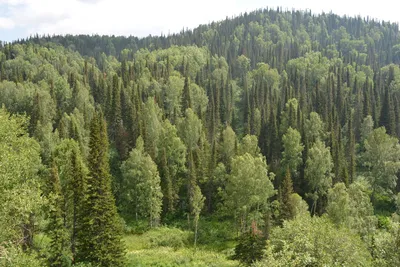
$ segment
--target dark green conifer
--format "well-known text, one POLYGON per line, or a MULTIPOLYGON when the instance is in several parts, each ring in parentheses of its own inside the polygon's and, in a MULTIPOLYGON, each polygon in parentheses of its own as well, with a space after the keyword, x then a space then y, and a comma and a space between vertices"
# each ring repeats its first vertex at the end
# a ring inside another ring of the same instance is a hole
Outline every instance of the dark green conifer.
POLYGON ((386 87, 385 92, 384 99, 382 105, 381 116, 380 114, 379 124, 380 126, 384 126, 386 129, 388 134, 393 135, 396 133, 395 130, 395 118, 394 107, 392 101, 390 92, 389 87, 386 87))
POLYGON ((291 201, 291 197, 293 193, 293 183, 291 178, 291 174, 289 168, 288 168, 285 175, 284 179, 282 183, 281 192, 281 220, 289 220, 293 218, 294 216, 294 209, 293 205, 291 201))
POLYGON ((49 214, 48 235, 51 240, 49 247, 49 267, 61 267, 68 266, 68 262, 69 260, 66 255, 67 249, 67 233, 64 227, 64 214, 63 205, 64 201, 61 189, 61 187, 57 168, 54 164, 50 171, 50 177, 51 191, 49 197, 49 214))
POLYGON ((89 147, 90 149, 88 160, 89 176, 87 181, 88 185, 82 212, 82 227, 77 238, 77 262, 89 262, 95 265, 107 267, 115 267, 124 266, 124 248, 121 239, 121 228, 114 199, 111 190, 111 176, 109 172, 108 149, 108 141, 105 121, 101 113, 95 114, 91 122, 89 147))
POLYGON ((185 79, 184 86, 182 94, 182 114, 185 114, 186 109, 191 108, 192 108, 192 104, 190 90, 190 85, 188 76, 186 76, 185 79))

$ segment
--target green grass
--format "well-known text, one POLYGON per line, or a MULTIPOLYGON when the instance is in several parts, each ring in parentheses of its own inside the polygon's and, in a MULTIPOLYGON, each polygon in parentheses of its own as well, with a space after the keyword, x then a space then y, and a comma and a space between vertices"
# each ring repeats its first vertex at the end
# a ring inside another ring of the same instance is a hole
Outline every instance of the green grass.
POLYGON ((238 262, 227 259, 233 251, 231 242, 224 243, 219 243, 216 250, 209 244, 201 244, 196 248, 193 247, 193 236, 192 232, 174 228, 160 227, 148 231, 142 234, 129 234, 124 237, 127 250, 128 267, 151 266, 168 267, 177 266, 186 266, 190 267, 195 266, 238 266, 238 262))
POLYGON ((169 247, 161 247, 157 248, 142 250, 135 250, 127 252, 128 264, 129 267, 149 266, 168 267, 183 266, 192 267, 196 266, 213 267, 211 266, 220 267, 236 266, 239 264, 235 261, 232 261, 227 259, 226 255, 220 253, 202 250, 202 249, 195 250, 192 248, 183 248, 176 250, 169 247))

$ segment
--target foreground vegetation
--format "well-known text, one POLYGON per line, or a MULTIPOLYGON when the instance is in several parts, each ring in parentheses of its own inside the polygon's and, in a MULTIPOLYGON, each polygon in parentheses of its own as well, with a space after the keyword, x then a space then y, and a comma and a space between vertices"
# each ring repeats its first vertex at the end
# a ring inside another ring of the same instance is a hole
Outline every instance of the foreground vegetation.
POLYGON ((139 39, 131 37, 68 36, 36 37, 0 45, 0 156, 0 266, 235 266, 239 264, 261 266, 400 266, 400 184, 398 180, 400 165, 400 45, 398 25, 368 19, 341 17, 331 14, 313 15, 307 12, 265 9, 174 35, 139 39))

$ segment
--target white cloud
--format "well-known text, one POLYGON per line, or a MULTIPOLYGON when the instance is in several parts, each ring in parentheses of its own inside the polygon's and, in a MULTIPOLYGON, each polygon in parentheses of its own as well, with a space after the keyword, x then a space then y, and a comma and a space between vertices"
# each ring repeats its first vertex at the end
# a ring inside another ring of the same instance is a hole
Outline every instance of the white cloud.
POLYGON ((0 29, 11 29, 15 27, 14 23, 11 19, 7 18, 1 18, 0 16, 0 29))
POLYGON ((381 0, 379 5, 366 4, 367 2, 338 0, 334 3, 314 0, 272 0, 267 3, 262 0, 205 0, 201 1, 169 0, 142 0, 138 1, 118 0, 0 0, 0 8, 7 11, 0 15, 0 29, 10 29, 18 27, 24 29, 26 36, 37 33, 42 34, 104 34, 146 36, 150 34, 155 35, 178 32, 184 28, 193 28, 201 24, 205 24, 215 20, 223 20, 227 16, 239 15, 240 13, 264 7, 268 4, 273 7, 278 6, 301 9, 311 8, 314 12, 331 11, 341 14, 358 15, 375 17, 388 20, 396 21, 399 4, 389 3, 385 4, 388 0, 381 0), (390 10, 386 6, 391 6, 390 10))

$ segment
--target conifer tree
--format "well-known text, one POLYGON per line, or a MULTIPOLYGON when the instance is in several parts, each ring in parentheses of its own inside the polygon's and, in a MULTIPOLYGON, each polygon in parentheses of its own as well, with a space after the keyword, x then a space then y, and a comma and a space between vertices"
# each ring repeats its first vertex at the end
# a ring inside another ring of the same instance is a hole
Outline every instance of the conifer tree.
POLYGON ((181 106, 182 110, 182 114, 184 114, 187 108, 192 108, 192 103, 190 91, 190 88, 189 79, 187 75, 185 78, 184 86, 182 94, 182 104, 181 106))
POLYGON ((282 184, 281 195, 281 219, 284 220, 288 220, 293 218, 294 216, 294 209, 293 205, 291 201, 291 197, 293 193, 293 184, 292 182, 290 169, 288 168, 282 184))
POLYGON ((380 114, 379 124, 380 126, 384 126, 386 129, 388 134, 393 135, 396 133, 395 128, 395 116, 394 109, 389 90, 389 87, 386 87, 385 92, 384 99, 382 105, 381 116, 380 114))
POLYGON ((88 163, 89 169, 88 186, 82 212, 82 225, 77 238, 77 262, 89 262, 95 265, 110 267, 114 267, 124 266, 124 250, 121 238, 121 228, 119 221, 114 199, 111 190, 111 176, 109 172, 108 151, 108 140, 107 136, 106 125, 101 112, 97 112, 92 119, 90 130, 89 152, 88 163))
POLYGON ((54 164, 50 171, 50 176, 51 190, 49 198, 50 204, 49 217, 48 234, 51 240, 49 248, 49 265, 52 267, 61 267, 68 266, 67 258, 65 254, 67 245, 67 234, 64 227, 64 223, 63 218, 64 218, 63 203, 64 202, 57 168, 54 164))
POLYGON ((87 183, 87 176, 88 170, 84 163, 77 146, 73 146, 70 158, 70 165, 69 174, 71 177, 70 186, 73 192, 72 197, 72 221, 71 244, 71 251, 74 257, 76 254, 76 241, 79 231, 85 231, 83 223, 84 209, 84 205, 86 197, 87 183))
POLYGON ((347 153, 348 157, 348 174, 350 181, 348 182, 352 183, 354 180, 356 176, 355 171, 356 173, 356 163, 355 144, 355 136, 353 128, 352 118, 350 116, 348 123, 348 149, 347 153))

